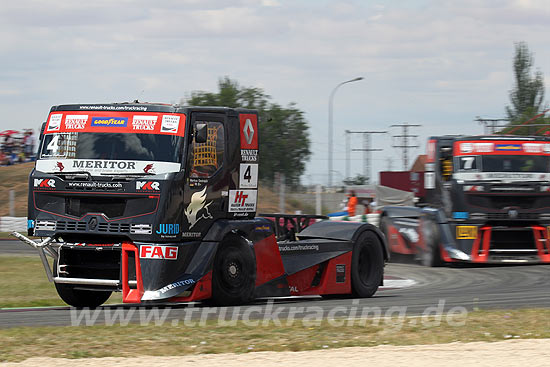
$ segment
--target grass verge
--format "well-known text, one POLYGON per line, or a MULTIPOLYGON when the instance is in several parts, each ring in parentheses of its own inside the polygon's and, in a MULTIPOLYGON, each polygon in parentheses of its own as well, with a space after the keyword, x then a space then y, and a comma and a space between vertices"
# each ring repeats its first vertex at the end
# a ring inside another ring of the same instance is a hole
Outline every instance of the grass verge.
MULTIPOLYGON (((28 256, 5 256, 0 256, 0 308, 19 307, 50 306, 55 306, 66 305, 58 296, 53 283, 48 282, 43 266, 38 256, 34 257, 28 256)), ((121 298, 120 294, 114 294, 108 303, 121 303, 121 298)))
POLYGON ((13 328, 0 330, 0 361, 19 361, 33 357, 83 358, 116 356, 123 357, 145 355, 178 355, 216 353, 243 353, 257 351, 297 351, 358 346, 438 344, 438 343, 484 341, 489 342, 515 338, 550 338, 550 310, 542 309, 509 311, 480 311, 469 313, 465 326, 451 326, 445 323, 435 326, 412 324, 409 318, 400 330, 375 325, 335 326, 326 322, 314 327, 306 327, 299 323, 284 327, 272 326, 247 326, 239 323, 235 326, 221 326, 214 321, 208 323, 204 326, 141 326, 137 325, 119 326, 13 328))

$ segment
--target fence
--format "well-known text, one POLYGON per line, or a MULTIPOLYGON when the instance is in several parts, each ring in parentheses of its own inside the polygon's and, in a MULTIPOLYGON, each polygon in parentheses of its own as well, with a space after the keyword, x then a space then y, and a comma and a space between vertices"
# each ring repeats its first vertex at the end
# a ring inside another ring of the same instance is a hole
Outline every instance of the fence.
POLYGON ((23 217, 17 217, 3 216, 5 217, 0 217, 0 232, 23 231, 27 230, 27 218, 23 217))

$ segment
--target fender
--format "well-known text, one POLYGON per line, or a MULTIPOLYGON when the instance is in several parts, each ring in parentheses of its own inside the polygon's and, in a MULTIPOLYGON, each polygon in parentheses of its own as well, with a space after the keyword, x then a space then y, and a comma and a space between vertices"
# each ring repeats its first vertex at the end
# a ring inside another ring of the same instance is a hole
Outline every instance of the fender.
POLYGON ((367 223, 340 221, 321 221, 312 224, 297 235, 300 240, 307 239, 319 239, 336 240, 351 241, 355 242, 360 235, 366 231, 370 231, 375 233, 379 239, 383 247, 384 260, 389 262, 390 254, 385 235, 378 228, 371 224, 367 223))
MULTIPOLYGON (((454 240, 451 229, 446 216, 442 209, 427 207, 423 208, 415 207, 407 207, 389 206, 384 208, 381 214, 381 218, 388 218, 393 224, 400 219, 410 218, 408 219, 422 219, 422 221, 431 221, 436 224, 439 237, 439 245, 442 251, 443 260, 447 262, 457 261, 469 261, 471 257, 458 248, 454 240)), ((419 231, 423 231, 423 229, 419 227, 419 231)))

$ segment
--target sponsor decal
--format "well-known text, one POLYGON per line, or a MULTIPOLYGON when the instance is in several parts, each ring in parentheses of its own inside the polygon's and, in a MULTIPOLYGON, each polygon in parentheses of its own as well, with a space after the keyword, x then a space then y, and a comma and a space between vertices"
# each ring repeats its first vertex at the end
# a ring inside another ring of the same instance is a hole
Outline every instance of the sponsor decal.
POLYGON ((452 213, 453 219, 468 219, 469 217, 469 213, 467 212, 454 212, 452 213))
POLYGON ((456 238, 459 239, 476 239, 477 237, 477 226, 456 226, 456 238))
POLYGON ((135 130, 142 130, 153 131, 155 128, 156 123, 158 118, 158 116, 141 115, 135 115, 133 116, 132 125, 132 129, 135 130))
POLYGON ((175 260, 177 259, 178 251, 178 246, 167 246, 145 245, 140 245, 140 258, 154 259, 175 260))
POLYGON ((108 169, 131 170, 135 170, 136 163, 134 162, 123 161, 109 160, 102 161, 98 160, 74 160, 72 168, 79 169, 108 169))
POLYGON ((262 226, 257 226, 255 227, 255 231, 262 232, 267 232, 271 231, 271 229, 268 225, 264 225, 262 226))
POLYGON ((495 144, 495 151, 521 151, 522 149, 522 145, 520 144, 495 144))
POLYGON ((180 230, 180 226, 176 223, 177 224, 159 224, 158 228, 155 232, 156 234, 161 235, 175 235, 179 234, 180 230))
POLYGON ((476 152, 481 153, 488 153, 492 152, 494 148, 494 144, 492 143, 477 143, 476 142, 475 147, 476 152))
POLYGON ((255 212, 256 210, 257 190, 230 190, 229 195, 229 212, 255 212))
POLYGON ((143 169, 143 172, 148 173, 155 173, 154 165, 153 163, 149 163, 151 164, 147 164, 143 169))
MULTIPOLYGON (((145 170, 149 173, 160 174, 172 172, 179 172, 181 168, 181 164, 172 162, 147 162, 139 161, 117 160, 81 159, 66 159, 54 158, 57 160, 51 159, 38 159, 36 162, 36 170, 49 173, 64 172, 85 171, 94 175, 101 174, 105 175, 111 173, 122 174, 129 173, 136 174, 145 172, 145 170), (147 167, 150 163, 151 167, 147 167)), ((149 177, 136 177, 136 179, 145 180, 152 180, 153 176, 149 177)))
POLYGON ((160 132, 165 133, 176 134, 178 131, 179 124, 180 120, 180 116, 174 115, 163 115, 160 132))
POLYGON ((182 232, 182 237, 195 238, 199 238, 201 237, 201 233, 199 232, 182 232))
POLYGON ((35 221, 33 220, 28 220, 27 223, 27 228, 30 229, 34 228, 35 226, 35 221))
POLYGON ((60 129, 62 117, 63 117, 63 114, 52 114, 51 116, 50 114, 50 119, 48 124, 48 128, 47 131, 57 131, 60 129))
POLYGON ((346 279, 346 265, 344 264, 336 264, 336 283, 345 283, 346 279))
POLYGON ((114 105, 82 105, 78 107, 81 110, 104 110, 125 111, 147 111, 148 108, 145 106, 134 106, 118 105, 112 106, 114 105))
POLYGON ((315 244, 312 244, 308 245, 294 245, 290 246, 286 245, 282 246, 279 246, 279 250, 280 252, 293 251, 319 251, 319 245, 315 244))
POLYGON ((234 213, 233 216, 236 217, 248 217, 249 215, 249 213, 245 212, 237 212, 239 213, 234 213))
POLYGON ((471 153, 474 151, 474 147, 472 143, 464 143, 460 144, 460 149, 461 153, 471 153))
POLYGON ((92 119, 91 126, 94 127, 126 127, 128 122, 128 118, 126 117, 93 117, 92 119))
MULTIPOLYGON (((189 180, 189 183, 190 187, 199 186, 201 187, 208 183, 209 180, 206 178, 197 178, 191 177, 187 180, 189 180)), ((223 197, 223 194, 222 195, 223 197)))
POLYGON ((64 126, 65 124, 65 129, 74 130, 81 130, 85 129, 86 124, 88 120, 88 115, 67 115, 66 114, 64 126))
POLYGON ((240 170, 239 188, 257 188, 258 172, 258 164, 240 164, 240 170))
POLYGON ((542 153, 543 151, 543 145, 539 143, 525 143, 524 142, 523 147, 524 152, 529 153, 542 153))
POLYGON ((241 114, 239 117, 240 121, 241 139, 241 149, 258 149, 257 118, 256 114, 241 114))
POLYGON ((258 160, 258 150, 242 149, 241 150, 241 160, 244 162, 257 162, 258 160))
POLYGON ((34 179, 34 187, 47 188, 47 189, 54 188, 55 188, 55 179, 34 179))
POLYGON ((158 290, 159 293, 162 294, 167 292, 175 288, 183 286, 187 286, 190 285, 195 284, 195 280, 191 279, 184 279, 186 280, 181 280, 174 283, 168 285, 158 290))
POLYGON ((97 190, 95 189, 102 190, 119 190, 123 189, 123 184, 119 182, 99 182, 77 181, 72 182, 67 182, 67 189, 86 189, 97 190))
POLYGON ((290 292, 294 293, 298 293, 299 291, 297 287, 298 286, 293 285, 295 286, 289 286, 289 288, 290 292))
POLYGON ((189 229, 193 228, 197 222, 203 219, 213 219, 213 217, 210 213, 208 208, 212 202, 206 203, 207 197, 206 191, 207 187, 205 186, 203 190, 193 193, 191 197, 191 201, 187 207, 184 211, 186 217, 189 224, 189 229))
POLYGON ((160 183, 155 181, 136 181, 136 190, 145 191, 160 191, 160 183))

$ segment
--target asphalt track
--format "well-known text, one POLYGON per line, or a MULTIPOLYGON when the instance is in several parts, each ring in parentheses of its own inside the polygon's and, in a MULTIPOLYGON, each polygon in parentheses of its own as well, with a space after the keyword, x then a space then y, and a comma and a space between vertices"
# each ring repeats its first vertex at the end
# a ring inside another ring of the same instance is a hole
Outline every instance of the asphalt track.
MULTIPOLYGON (((154 322, 158 314, 173 325, 183 325, 204 319, 232 320, 236 319, 263 320, 275 318, 285 321, 290 317, 297 320, 310 317, 314 311, 326 317, 358 317, 365 311, 369 317, 377 313, 383 317, 393 317, 401 315, 422 315, 426 313, 449 315, 449 310, 502 309, 541 307, 550 308, 550 265, 531 265, 481 266, 429 268, 413 264, 391 263, 386 266, 386 279, 390 280, 387 284, 399 284, 392 279, 413 279, 415 284, 404 288, 383 287, 371 299, 358 299, 346 298, 324 299, 320 297, 272 299, 262 299, 248 306, 214 308, 199 303, 183 305, 160 305, 140 307, 124 305, 114 305, 92 310, 89 325, 103 325, 121 322, 154 322)), ((49 308, 0 309, 0 328, 20 326, 43 326, 86 325, 86 318, 80 312, 65 306, 49 308)), ((0 254, 33 254, 33 250, 14 241, 0 241, 0 254)))

